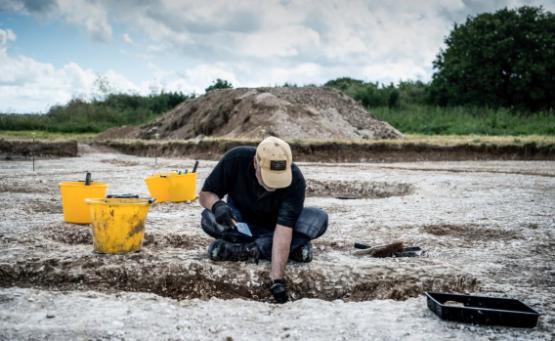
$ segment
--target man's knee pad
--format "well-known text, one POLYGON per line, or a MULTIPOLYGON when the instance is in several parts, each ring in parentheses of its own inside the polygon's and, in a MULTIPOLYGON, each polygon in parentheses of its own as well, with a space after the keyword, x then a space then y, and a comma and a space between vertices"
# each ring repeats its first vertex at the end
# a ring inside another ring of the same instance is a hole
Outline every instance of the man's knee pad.
POLYGON ((324 234, 327 229, 328 223, 328 216, 326 212, 321 209, 313 207, 304 207, 299 217, 295 226, 295 232, 297 232, 307 236, 311 240, 319 237, 324 234))

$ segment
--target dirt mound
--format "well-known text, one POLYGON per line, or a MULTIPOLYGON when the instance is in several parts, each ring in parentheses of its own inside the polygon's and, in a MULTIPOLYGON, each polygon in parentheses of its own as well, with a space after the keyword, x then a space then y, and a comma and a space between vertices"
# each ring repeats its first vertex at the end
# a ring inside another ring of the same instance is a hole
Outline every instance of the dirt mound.
POLYGON ((158 133, 160 138, 175 139, 189 139, 201 136, 217 136, 251 138, 259 139, 271 135, 287 139, 385 139, 402 137, 400 132, 387 123, 374 118, 353 99, 334 89, 317 87, 292 88, 288 87, 276 88, 247 88, 214 90, 198 98, 184 102, 171 111, 152 122, 138 127, 126 127, 110 129, 100 135, 97 139, 131 138, 152 139, 158 133))

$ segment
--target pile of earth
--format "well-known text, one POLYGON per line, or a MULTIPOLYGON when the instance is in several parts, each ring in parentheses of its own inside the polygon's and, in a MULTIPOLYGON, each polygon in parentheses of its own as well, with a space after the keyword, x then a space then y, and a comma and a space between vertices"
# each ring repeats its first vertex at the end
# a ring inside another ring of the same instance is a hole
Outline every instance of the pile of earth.
POLYGON ((259 139, 270 135, 288 139, 312 139, 316 140, 333 139, 351 140, 358 139, 386 139, 399 138, 403 135, 388 123, 376 119, 363 107, 350 97, 334 89, 323 87, 276 87, 274 88, 246 88, 213 90, 202 96, 182 103, 172 110, 152 122, 139 126, 128 126, 110 129, 99 135, 98 139, 137 138, 142 139, 191 139, 204 136, 259 139))

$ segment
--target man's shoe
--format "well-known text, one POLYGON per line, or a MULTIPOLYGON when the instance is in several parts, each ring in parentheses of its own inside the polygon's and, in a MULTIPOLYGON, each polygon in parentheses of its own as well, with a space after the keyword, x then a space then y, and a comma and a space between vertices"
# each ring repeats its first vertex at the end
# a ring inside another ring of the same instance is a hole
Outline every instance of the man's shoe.
POLYGON ((252 260, 257 263, 260 257, 260 253, 256 243, 252 242, 247 244, 239 243, 232 243, 221 239, 218 239, 211 243, 208 249, 208 254, 210 259, 214 261, 241 261, 252 260))
POLYGON ((298 262, 302 262, 306 263, 311 262, 313 257, 313 253, 312 246, 310 242, 308 242, 308 243, 292 251, 289 257, 292 260, 298 262))

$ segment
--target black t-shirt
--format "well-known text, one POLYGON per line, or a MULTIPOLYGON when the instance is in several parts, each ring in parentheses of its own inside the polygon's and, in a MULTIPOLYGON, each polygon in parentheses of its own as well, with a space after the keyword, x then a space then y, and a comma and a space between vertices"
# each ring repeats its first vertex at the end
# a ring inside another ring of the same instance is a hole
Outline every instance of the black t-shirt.
POLYGON ((258 183, 254 166, 255 147, 244 147, 237 147, 227 152, 219 162, 205 181, 202 191, 212 192, 221 198, 227 194, 229 202, 239 210, 244 221, 255 226, 271 229, 275 228, 276 223, 289 227, 294 227, 303 207, 305 196, 305 180, 299 168, 293 162, 292 167, 292 182, 289 187, 268 192, 258 183))

